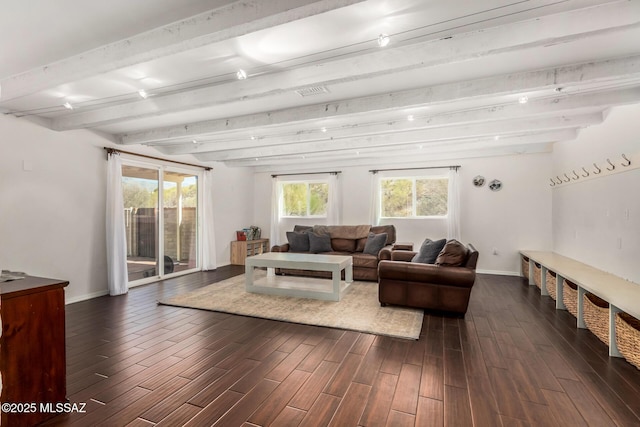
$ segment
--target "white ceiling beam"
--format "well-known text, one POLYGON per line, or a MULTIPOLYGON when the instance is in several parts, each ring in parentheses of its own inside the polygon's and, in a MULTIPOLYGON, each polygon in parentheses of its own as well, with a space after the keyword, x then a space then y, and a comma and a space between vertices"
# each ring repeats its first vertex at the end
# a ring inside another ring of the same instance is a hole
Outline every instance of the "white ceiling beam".
POLYGON ((492 157, 508 155, 515 155, 551 152, 551 144, 540 143, 521 146, 514 146, 487 148, 478 148, 474 150, 437 153, 426 152, 419 154, 407 154, 400 152, 395 152, 384 155, 376 155, 344 156, 340 159, 319 159, 308 162, 302 158, 294 162, 290 160, 284 161, 273 160, 259 161, 223 162, 227 167, 253 167, 255 171, 260 172, 289 170, 304 171, 322 170, 329 167, 333 170, 341 167, 358 166, 374 166, 379 165, 387 168, 393 165, 433 166, 440 166, 437 162, 448 162, 460 159, 483 157, 492 157))
MULTIPOLYGON (((494 148, 510 149, 514 146, 520 147, 571 140, 575 139, 578 133, 576 129, 562 129, 553 131, 524 135, 507 136, 496 140, 492 138, 465 138, 458 140, 451 140, 422 144, 400 144, 389 147, 359 149, 357 154, 352 150, 312 153, 300 155, 258 158, 257 164, 262 166, 269 165, 283 165, 297 163, 313 164, 317 162, 335 161, 347 158, 379 157, 383 158, 401 154, 408 157, 447 153, 455 153, 461 151, 494 148)), ((229 160, 224 163, 229 166, 256 166, 256 159, 229 160)))
POLYGON ((436 114, 415 115, 415 121, 409 122, 404 116, 394 120, 389 119, 378 123, 351 123, 338 127, 331 127, 325 134, 316 128, 303 132, 288 132, 286 128, 279 134, 258 136, 252 140, 246 134, 228 135, 226 139, 200 140, 196 145, 190 141, 167 145, 158 145, 154 147, 167 155, 190 154, 244 148, 249 148, 274 145, 293 144, 303 142, 336 140, 371 135, 375 135, 445 126, 462 125, 474 123, 547 115, 562 114, 569 115, 596 109, 603 110, 612 106, 640 102, 640 86, 638 87, 603 92, 585 93, 571 95, 559 93, 557 97, 551 97, 531 100, 525 105, 514 103, 494 105, 476 109, 436 114))
POLYGON ((600 123, 603 119, 601 112, 575 116, 564 116, 534 119, 514 120, 500 122, 478 123, 472 125, 443 127, 421 130, 416 130, 338 140, 303 142, 305 143, 258 147, 194 154, 197 159, 204 161, 223 161, 241 159, 291 155, 319 152, 328 152, 338 150, 355 150, 373 147, 386 147, 399 144, 420 143, 427 144, 431 141, 450 140, 463 138, 503 136, 515 133, 520 134, 531 132, 570 128, 578 128, 600 123))
POLYGON ((259 98, 312 86, 323 85, 329 86, 349 81, 360 80, 401 72, 476 59, 481 57, 554 44, 565 43, 607 33, 626 31, 631 28, 639 28, 640 5, 629 2, 619 2, 579 10, 571 11, 458 35, 451 38, 398 46, 341 59, 271 74, 259 75, 243 81, 234 81, 209 87, 183 91, 176 94, 158 95, 149 100, 140 100, 63 116, 54 120, 54 130, 65 130, 111 124, 120 120, 154 116, 159 114, 259 98))
POLYGON ((315 120, 393 110, 412 107, 421 107, 437 104, 496 95, 512 94, 547 89, 560 86, 609 81, 618 78, 630 79, 640 77, 640 55, 628 58, 590 63, 496 76, 472 81, 458 82, 411 90, 322 104, 318 104, 224 119, 210 120, 125 134, 120 136, 122 144, 137 144, 171 140, 188 139, 213 133, 257 129, 278 125, 310 122, 315 120))
POLYGON ((2 102, 37 92, 48 88, 152 60, 275 26, 302 19, 364 1, 359 0, 245 0, 235 2, 212 10, 87 52, 10 77, 0 81, 2 89, 2 102))

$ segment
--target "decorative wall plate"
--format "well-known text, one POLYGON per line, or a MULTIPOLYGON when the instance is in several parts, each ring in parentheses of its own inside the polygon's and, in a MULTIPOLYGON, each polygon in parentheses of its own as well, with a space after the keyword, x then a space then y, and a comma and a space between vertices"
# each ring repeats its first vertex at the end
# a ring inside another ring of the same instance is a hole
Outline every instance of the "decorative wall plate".
POLYGON ((485 183, 485 178, 482 176, 479 175, 473 178, 473 185, 477 187, 480 187, 484 185, 485 183))
POLYGON ((494 180, 489 183, 489 188, 493 191, 498 191, 502 189, 502 182, 499 180, 494 180))

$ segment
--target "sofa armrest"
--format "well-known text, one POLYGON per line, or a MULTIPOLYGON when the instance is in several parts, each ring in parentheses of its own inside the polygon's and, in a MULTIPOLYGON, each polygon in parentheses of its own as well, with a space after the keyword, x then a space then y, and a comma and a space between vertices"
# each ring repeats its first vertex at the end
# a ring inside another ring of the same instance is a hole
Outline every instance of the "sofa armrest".
POLYGON ((392 247, 391 245, 387 245, 380 250, 378 254, 378 259, 379 261, 384 260, 390 260, 392 256, 392 247))
POLYGON ((401 261, 410 262, 417 252, 410 251, 404 250, 396 250, 398 251, 393 251, 391 254, 391 260, 396 261, 401 261))
POLYGON ((380 281, 386 280, 395 281, 418 282, 463 287, 470 287, 474 285, 476 275, 475 270, 463 267, 448 267, 438 266, 431 264, 414 263, 399 261, 385 261, 379 262, 378 271, 380 281))
POLYGON ((289 243, 285 243, 287 244, 279 245, 275 245, 271 248, 271 252, 289 252, 289 243))

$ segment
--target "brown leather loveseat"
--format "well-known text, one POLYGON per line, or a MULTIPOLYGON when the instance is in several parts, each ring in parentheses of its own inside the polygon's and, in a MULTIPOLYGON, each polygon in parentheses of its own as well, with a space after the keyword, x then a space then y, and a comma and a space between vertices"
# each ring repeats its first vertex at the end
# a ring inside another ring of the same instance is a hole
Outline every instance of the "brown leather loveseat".
POLYGON ((442 312, 451 313, 464 316, 467 310, 471 291, 475 281, 478 253, 474 247, 470 244, 466 246, 454 240, 449 240, 445 245, 434 264, 411 262, 417 252, 397 250, 391 252, 391 260, 381 261, 378 266, 379 284, 379 302, 384 306, 388 304, 422 308, 442 312), (456 256, 450 256, 454 251, 456 256))
MULTIPOLYGON (((293 231, 286 234, 290 242, 282 245, 276 245, 271 248, 271 252, 283 252, 316 253, 328 255, 348 255, 353 257, 353 280, 378 281, 378 264, 382 259, 391 260, 391 248, 396 239, 396 231, 393 225, 374 226, 368 225, 317 225, 312 227, 302 226, 296 226, 293 231), (307 234, 307 237, 324 236, 326 240, 326 246, 318 251, 313 251, 313 246, 302 251, 293 248, 294 238, 305 237, 300 234, 307 234), (386 234, 386 239, 382 240, 382 248, 367 252, 369 248, 370 234, 381 237, 382 233, 386 234)), ((299 275, 315 277, 331 277, 331 272, 286 269, 278 268, 275 274, 282 274, 299 275)))

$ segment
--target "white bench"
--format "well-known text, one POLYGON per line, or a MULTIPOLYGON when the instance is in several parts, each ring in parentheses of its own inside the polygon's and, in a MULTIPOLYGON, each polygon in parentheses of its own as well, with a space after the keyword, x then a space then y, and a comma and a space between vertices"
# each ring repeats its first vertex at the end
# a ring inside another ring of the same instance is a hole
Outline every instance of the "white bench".
POLYGON ((563 285, 565 278, 578 286, 577 302, 577 328, 586 328, 583 315, 583 297, 586 291, 594 294, 609 303, 609 356, 622 357, 616 345, 615 318, 617 312, 623 311, 636 318, 640 319, 640 284, 628 281, 622 278, 553 252, 523 250, 519 252, 529 259, 529 271, 522 274, 529 279, 529 285, 534 285, 534 262, 541 265, 541 295, 548 295, 546 284, 547 271, 550 270, 556 273, 556 309, 566 309, 563 302, 563 285))

